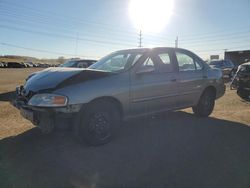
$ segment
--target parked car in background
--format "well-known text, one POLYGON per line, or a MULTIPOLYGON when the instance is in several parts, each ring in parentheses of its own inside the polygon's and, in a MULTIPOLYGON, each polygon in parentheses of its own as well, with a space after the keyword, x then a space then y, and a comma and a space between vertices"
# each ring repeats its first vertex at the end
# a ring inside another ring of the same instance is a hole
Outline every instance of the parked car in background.
POLYGON ((46 63, 39 63, 38 62, 37 67, 43 68, 47 68, 51 66, 50 65, 46 63))
POLYGON ((25 62, 26 66, 29 68, 35 67, 34 64, 34 63, 27 61, 29 62, 25 62))
POLYGON ((215 100, 224 95, 225 89, 221 70, 212 68, 205 63, 202 59, 193 53, 187 50, 175 48, 142 48, 117 51, 105 57, 86 69, 72 68, 52 68, 41 71, 31 77, 23 86, 17 87, 17 99, 15 104, 20 110, 22 115, 39 127, 45 132, 51 132, 54 127, 60 128, 65 125, 73 129, 77 137, 84 140, 91 145, 98 145, 106 143, 112 138, 119 125, 120 120, 167 111, 192 107, 194 114, 198 116, 205 117, 209 116, 212 112, 215 104, 215 100))
POLYGON ((7 64, 7 68, 26 68, 26 67, 23 63, 15 62, 8 62, 7 64))
POLYGON ((64 67, 79 68, 86 68, 93 64, 97 62, 96 60, 84 59, 80 59, 82 60, 76 59, 78 60, 70 60, 60 65, 59 67, 64 67))
POLYGON ((21 63, 24 67, 25 68, 29 68, 30 67, 27 63, 23 62, 20 62, 20 65, 21 63))
POLYGON ((207 63, 212 67, 217 68, 222 70, 223 74, 223 76, 231 78, 235 73, 237 69, 233 62, 229 60, 214 60, 207 63))
POLYGON ((58 64, 51 64, 50 67, 58 67, 60 65, 58 64))
POLYGON ((8 63, 6 62, 2 62, 3 66, 3 68, 8 68, 8 63))
POLYGON ((39 64, 37 63, 33 63, 33 67, 37 68, 38 66, 39 68, 39 64))
POLYGON ((250 101, 250 62, 248 62, 243 64, 242 64, 239 66, 235 76, 234 77, 231 83, 230 88, 233 89, 237 89, 237 94, 243 99, 250 101))
POLYGON ((8 64, 9 63, 5 62, 4 63, 5 68, 8 68, 8 64))
POLYGON ((5 68, 5 66, 4 62, 0 62, 0 68, 5 68))

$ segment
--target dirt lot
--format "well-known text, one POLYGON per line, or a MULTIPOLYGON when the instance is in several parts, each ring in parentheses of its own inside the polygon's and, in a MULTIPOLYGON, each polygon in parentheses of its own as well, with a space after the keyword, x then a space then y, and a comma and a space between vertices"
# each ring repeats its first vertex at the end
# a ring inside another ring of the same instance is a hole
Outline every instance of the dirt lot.
POLYGON ((227 90, 226 95, 217 101, 215 109, 211 117, 207 118, 198 118, 193 116, 190 109, 137 119, 124 123, 118 136, 112 143, 99 147, 88 147, 75 141, 70 134, 62 132, 47 135, 43 135, 27 121, 20 116, 18 111, 8 103, 12 97, 16 85, 22 84, 24 80, 30 73, 40 69, 0 69, 0 187, 103 187, 210 187, 244 188, 250 187, 250 104, 241 100, 233 91, 227 90))

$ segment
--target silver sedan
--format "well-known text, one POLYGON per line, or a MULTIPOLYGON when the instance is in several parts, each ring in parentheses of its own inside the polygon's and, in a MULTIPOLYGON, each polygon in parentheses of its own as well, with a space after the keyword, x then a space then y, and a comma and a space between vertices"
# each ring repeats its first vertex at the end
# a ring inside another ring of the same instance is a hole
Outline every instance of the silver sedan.
POLYGON ((221 70, 212 68, 206 64, 203 60, 193 53, 185 49, 160 47, 151 49, 144 48, 123 50, 115 52, 103 58, 91 66, 87 69, 70 68, 50 68, 33 75, 29 77, 24 85, 17 88, 18 97, 15 105, 20 109, 23 116, 31 121, 45 132, 50 132, 54 127, 61 128, 66 126, 73 129, 77 137, 84 140, 91 145, 98 145, 106 143, 112 138, 119 125, 120 121, 144 115, 148 115, 170 110, 174 110, 192 107, 194 114, 198 116, 207 117, 212 113, 216 99, 224 95, 225 89, 221 70))

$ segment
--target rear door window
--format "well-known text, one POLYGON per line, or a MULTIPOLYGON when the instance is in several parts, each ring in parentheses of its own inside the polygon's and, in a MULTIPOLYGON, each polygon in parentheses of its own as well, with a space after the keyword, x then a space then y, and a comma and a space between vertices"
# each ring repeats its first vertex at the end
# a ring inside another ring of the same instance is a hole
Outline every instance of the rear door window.
POLYGON ((170 57, 169 53, 160 53, 156 56, 159 58, 160 62, 159 63, 159 72, 172 72, 174 71, 174 67, 170 57))

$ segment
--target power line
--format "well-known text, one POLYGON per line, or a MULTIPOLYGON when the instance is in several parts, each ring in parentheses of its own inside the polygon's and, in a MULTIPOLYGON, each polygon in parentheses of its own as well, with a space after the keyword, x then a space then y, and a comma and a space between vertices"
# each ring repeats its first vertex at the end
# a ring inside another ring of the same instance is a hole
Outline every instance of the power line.
MULTIPOLYGON (((218 49, 212 49, 202 50, 198 50, 192 49, 193 51, 201 53, 204 52, 204 53, 211 52, 221 51, 224 52, 225 50, 225 48, 222 48, 218 49)), ((250 47, 247 45, 240 45, 242 46, 231 47, 233 48, 228 48, 226 49, 227 51, 240 49, 250 47)))
MULTIPOLYGON (((188 41, 201 41, 201 39, 203 39, 207 41, 209 41, 211 37, 213 38, 218 37, 217 38, 221 36, 221 35, 213 35, 213 37, 212 36, 208 37, 203 37, 205 36, 198 38, 194 39, 190 40, 192 39, 187 40, 186 38, 186 40, 182 40, 183 42, 188 41)), ((157 38, 167 39, 165 37, 157 36, 155 35, 154 39, 157 38)), ((226 35, 230 36, 234 36, 235 37, 234 35, 237 33, 231 33, 226 35)), ((242 32, 241 33, 246 35, 246 31, 242 32)), ((124 32, 121 34, 120 32, 119 36, 123 34, 126 34, 124 32)), ((223 40, 229 40, 227 38, 223 40)), ((225 36, 225 34, 223 34, 224 38, 225 36)))
MULTIPOLYGON (((40 31, 31 30, 27 29, 19 28, 0 24, 0 28, 2 28, 12 30, 16 30, 29 33, 37 34, 47 36, 53 37, 57 37, 65 39, 70 39, 75 41, 76 37, 74 36, 65 35, 52 33, 40 31)), ((107 47, 108 45, 123 46, 133 47, 134 45, 130 43, 123 43, 112 41, 113 42, 101 40, 91 39, 80 37, 79 36, 78 40, 93 43, 98 43, 100 45, 107 47)))
MULTIPOLYGON (((122 37, 116 41, 112 40, 112 41, 103 40, 103 35, 95 35, 95 39, 90 39, 90 36, 94 37, 93 33, 85 35, 85 37, 79 37, 78 40, 91 43, 95 43, 104 46, 111 45, 125 47, 123 46, 133 47, 136 45, 128 42, 128 38, 132 38, 135 37, 135 32, 109 24, 99 23, 88 21, 81 19, 73 17, 63 17, 60 15, 53 12, 47 11, 43 11, 29 7, 23 6, 22 4, 18 4, 2 1, 5 3, 20 9, 27 10, 33 12, 32 16, 27 14, 24 10, 22 15, 28 19, 22 20, 21 18, 13 9, 3 8, 3 11, 0 12, 0 15, 7 16, 7 20, 9 19, 13 19, 20 23, 20 21, 24 23, 28 22, 31 24, 45 24, 47 28, 54 26, 50 24, 50 19, 49 15, 56 19, 55 27, 64 29, 73 34, 73 31, 68 29, 74 29, 74 34, 79 28, 76 28, 81 24, 85 24, 94 26, 98 26, 98 30, 104 30, 107 32, 113 33, 112 37, 117 36, 122 37), (124 31, 126 32, 119 32, 124 31)), ((232 41, 234 39, 236 40, 243 39, 245 40, 249 35, 249 28, 246 30, 232 31, 216 32, 202 33, 204 34, 181 35, 186 37, 181 40, 183 46, 195 47, 202 46, 209 44, 219 44, 223 41, 231 41, 230 44, 242 43, 239 41, 232 41)), ((41 31, 34 30, 14 27, 9 25, 0 25, 0 27, 6 29, 19 31, 42 35, 44 36, 55 37, 72 40, 76 40, 76 36, 41 31)), ((156 44, 158 45, 163 43, 167 40, 172 39, 162 35, 158 35, 146 34, 143 38, 150 38, 150 40, 144 40, 144 43, 149 42, 148 44, 156 44), (162 39, 161 43, 156 43, 157 39, 162 39)), ((8 22, 8 24, 12 24, 14 22, 8 22)))
MULTIPOLYGON (((51 51, 42 49, 38 49, 34 48, 26 47, 14 44, 7 43, 1 42, 1 45, 6 46, 17 48, 26 50, 38 52, 45 53, 53 54, 62 55, 70 56, 74 56, 74 54, 64 53, 63 53, 56 51, 51 51)), ((82 57, 86 57, 84 56, 79 56, 82 57)))
MULTIPOLYGON (((23 29, 21 28, 12 27, 3 25, 0 25, 1 28, 5 28, 15 30, 37 34, 53 37, 59 37, 64 39, 67 38, 72 40, 76 40, 75 35, 74 37, 72 36, 64 35, 60 35, 52 33, 36 31, 23 29)), ((106 47, 107 45, 103 44, 108 42, 104 41, 99 41, 82 38, 78 38, 78 40, 82 40, 84 41, 86 40, 90 42, 98 43, 98 44, 106 47)), ((118 44, 123 46, 125 45, 121 43, 112 43, 112 44, 117 46, 118 44)), ((197 44, 192 46, 194 46, 194 47, 198 46, 197 44)), ((110 42, 107 44, 111 44, 110 42)), ((132 47, 131 45, 128 47, 132 47)), ((212 42, 214 41, 209 41, 212 42)), ((188 45, 191 46, 193 45, 188 45)), ((204 45, 203 43, 202 45, 204 45)))
MULTIPOLYGON (((62 16, 54 12, 43 10, 37 9, 33 7, 24 6, 22 2, 22 4, 10 2, 3 1, 4 4, 18 8, 26 9, 35 13, 40 13, 40 15, 43 15, 44 12, 46 16, 47 15, 49 14, 52 16, 56 17, 64 22, 65 22, 66 19, 71 22, 73 21, 79 23, 86 24, 97 25, 108 28, 112 28, 112 30, 117 29, 121 30, 119 31, 125 31, 126 29, 126 33, 130 33, 134 35, 136 33, 134 32, 128 31, 127 28, 120 27, 116 25, 107 24, 84 20, 76 17, 64 17, 62 20, 62 16)), ((198 33, 190 35, 183 35, 180 37, 187 38, 194 37, 196 38, 200 36, 204 37, 205 35, 211 36, 211 34, 216 34, 221 33, 224 35, 230 29, 218 31, 211 33, 211 32, 200 34, 198 33)), ((158 35, 152 34, 147 34, 152 36, 156 36, 158 35)), ((244 25, 244 28, 247 27, 249 32, 249 28, 244 25)), ((169 38, 163 37, 166 39, 171 39, 169 38)), ((12 8, 10 11, 14 12, 13 11, 12 8)), ((233 25, 232 28, 234 28, 233 25)))
MULTIPOLYGON (((10 13, 0 12, 0 15, 2 15, 2 19, 4 18, 3 22, 4 21, 5 21, 9 23, 20 24, 20 22, 27 24, 40 25, 38 26, 43 25, 47 28, 49 27, 55 29, 55 28, 58 29, 60 28, 60 30, 70 32, 79 32, 79 30, 83 30, 78 27, 77 26, 79 26, 79 24, 76 26, 76 25, 69 24, 65 23, 66 22, 60 23, 56 22, 52 24, 49 22, 49 18, 48 20, 42 20, 32 17, 24 17, 23 19, 14 13, 10 13), (16 17, 12 16, 14 15, 18 17, 16 17), (5 16, 7 17, 4 17, 5 16), (68 25, 65 25, 66 24, 68 25), (69 29, 70 28, 72 29, 69 29)), ((110 29, 106 29, 102 27, 97 28, 98 31, 106 31, 104 32, 113 36, 126 36, 132 38, 136 36, 136 34, 133 35, 122 32, 114 32, 114 31, 110 29)), ((92 31, 91 34, 92 35, 98 36, 95 34, 94 35, 92 31)), ((86 34, 86 29, 85 32, 86 34)))
MULTIPOLYGON (((228 45, 227 43, 229 43, 231 44, 229 45, 236 44, 241 44, 246 41, 246 40, 247 38, 241 37, 242 38, 237 38, 237 41, 230 40, 230 38, 217 40, 204 41, 193 43, 182 43, 182 46, 189 47, 203 47, 205 45, 225 45, 229 46, 228 45), (239 41, 239 39, 244 40, 245 40, 245 41, 239 41), (226 43, 221 43, 224 42, 224 41, 228 42, 226 43)), ((250 45, 249 46, 250 48, 250 45)))
POLYGON ((199 39, 199 37, 187 40, 183 40, 185 39, 181 40, 184 42, 188 42, 203 41, 208 41, 214 39, 212 40, 227 38, 225 39, 231 38, 229 39, 234 38, 243 37, 250 36, 250 30, 242 32, 236 32, 228 34, 218 35, 211 36, 207 37, 200 37, 199 39))
MULTIPOLYGON (((134 32, 128 31, 127 28, 122 28, 116 25, 107 24, 101 23, 96 22, 82 19, 70 16, 64 17, 61 16, 63 15, 57 14, 54 12, 43 10, 37 9, 33 7, 28 7, 23 5, 23 4, 24 3, 20 4, 9 2, 3 1, 4 4, 8 4, 17 8, 20 9, 20 8, 25 9, 32 12, 36 14, 40 14, 40 18, 43 18, 41 17, 42 15, 45 19, 46 17, 51 19, 52 18, 47 16, 49 15, 53 17, 58 21, 60 20, 64 24, 66 20, 70 22, 71 23, 82 24, 86 24, 88 25, 105 27, 109 29, 117 29, 121 31, 127 30, 126 33, 130 33, 134 35, 136 33, 134 32)), ((12 8, 8 10, 13 13, 13 8, 12 8)), ((27 12, 23 12, 21 13, 25 13, 27 12)))
MULTIPOLYGON (((193 44, 190 46, 199 44, 203 45, 204 41, 207 41, 209 43, 219 43, 221 41, 226 41, 236 39, 238 40, 242 38, 243 38, 245 41, 246 37, 250 37, 249 33, 243 33, 243 32, 239 35, 240 34, 236 35, 238 33, 230 34, 231 37, 230 38, 226 35, 221 38, 218 38, 220 36, 217 36, 218 40, 212 39, 206 38, 203 40, 199 40, 197 39, 192 41, 197 41, 195 42, 190 42, 188 43, 184 41, 182 41, 184 45, 185 44, 189 44, 187 45, 193 44), (231 35, 235 35, 236 36, 231 36, 231 35)), ((120 38, 117 40, 122 41, 126 41, 127 43, 127 39, 122 39, 120 38)), ((93 35, 95 36, 103 38, 103 36, 99 35, 93 35)), ((89 35, 86 36, 89 38, 89 35)), ((153 41, 152 39, 149 41, 153 41)), ((114 36, 113 34, 112 37, 114 36)), ((116 34, 115 36, 117 36, 116 34)))

